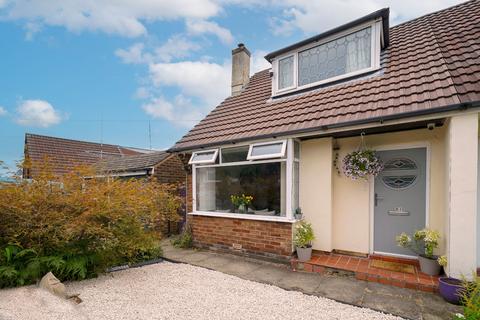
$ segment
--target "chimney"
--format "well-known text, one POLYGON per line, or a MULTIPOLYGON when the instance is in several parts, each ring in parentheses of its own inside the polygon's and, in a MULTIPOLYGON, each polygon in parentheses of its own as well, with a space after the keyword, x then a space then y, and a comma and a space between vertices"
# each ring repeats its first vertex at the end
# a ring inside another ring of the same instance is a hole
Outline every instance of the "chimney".
POLYGON ((250 74, 250 54, 249 50, 245 47, 243 43, 239 43, 237 48, 232 50, 232 73, 231 92, 232 96, 238 95, 248 83, 250 74))

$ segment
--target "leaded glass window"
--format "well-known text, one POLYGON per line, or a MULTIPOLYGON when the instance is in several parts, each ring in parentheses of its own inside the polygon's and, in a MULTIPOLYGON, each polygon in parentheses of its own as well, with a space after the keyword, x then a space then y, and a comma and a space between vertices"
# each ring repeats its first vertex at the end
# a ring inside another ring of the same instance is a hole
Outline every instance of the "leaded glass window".
POLYGON ((294 56, 290 56, 279 60, 278 65, 279 74, 278 79, 278 89, 282 89, 292 87, 294 83, 293 84, 294 70, 294 56))
POLYGON ((337 76, 368 68, 371 67, 371 26, 348 35, 298 53, 298 86, 301 86, 320 81, 337 76))
POLYGON ((414 184, 417 178, 420 173, 417 165, 414 160, 407 158, 404 157, 400 158, 395 158, 388 161, 384 164, 384 169, 382 175, 382 181, 384 184, 386 186, 393 189, 404 189, 409 187, 414 184))

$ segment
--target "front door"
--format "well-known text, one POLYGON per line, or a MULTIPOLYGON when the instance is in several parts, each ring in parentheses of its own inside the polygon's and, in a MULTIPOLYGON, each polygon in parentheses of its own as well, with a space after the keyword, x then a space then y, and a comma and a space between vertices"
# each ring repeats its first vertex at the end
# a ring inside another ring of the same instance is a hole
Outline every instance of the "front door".
POLYGON ((415 230, 424 229, 426 220, 426 148, 412 148, 399 150, 379 151, 378 155, 385 165, 384 170, 375 178, 374 189, 374 252, 402 255, 413 255, 411 251, 397 246, 395 237, 403 232, 412 235, 415 230))

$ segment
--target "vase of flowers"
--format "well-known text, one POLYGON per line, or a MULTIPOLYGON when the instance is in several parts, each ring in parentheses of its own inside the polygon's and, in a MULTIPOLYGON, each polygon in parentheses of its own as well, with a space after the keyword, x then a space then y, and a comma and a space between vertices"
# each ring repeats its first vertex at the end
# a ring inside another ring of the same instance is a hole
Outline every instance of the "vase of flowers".
POLYGON ((421 271, 429 275, 437 275, 440 273, 441 267, 438 261, 438 256, 433 255, 433 250, 438 247, 438 242, 440 238, 439 232, 437 231, 425 228, 425 229, 415 231, 413 238, 404 232, 396 237, 396 241, 399 246, 410 249, 418 255, 421 271))
POLYGON ((343 159, 343 165, 342 167, 344 175, 354 180, 361 179, 367 179, 372 176, 377 176, 383 169, 383 163, 379 158, 374 150, 368 149, 362 149, 350 153, 346 155, 343 159))
POLYGON ((243 194, 241 195, 231 195, 231 201, 233 205, 237 210, 240 213, 247 213, 248 211, 248 207, 251 203, 253 200, 253 196, 243 194))
POLYGON ((296 225, 296 228, 294 238, 294 246, 295 244, 298 260, 301 262, 305 262, 311 259, 312 253, 312 242, 315 238, 311 224, 303 221, 296 225))

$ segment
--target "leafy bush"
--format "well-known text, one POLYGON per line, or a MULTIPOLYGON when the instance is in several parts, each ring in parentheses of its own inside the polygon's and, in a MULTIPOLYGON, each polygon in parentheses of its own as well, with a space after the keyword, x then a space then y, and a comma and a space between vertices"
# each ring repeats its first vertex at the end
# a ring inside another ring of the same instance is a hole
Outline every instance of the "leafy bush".
POLYGON ((178 248, 191 248, 193 245, 193 237, 191 228, 189 224, 185 224, 181 233, 178 238, 172 241, 172 245, 178 248))
POLYGON ((466 279, 462 280, 464 289, 462 294, 461 301, 463 305, 463 314, 457 314, 454 319, 459 319, 476 320, 480 319, 480 277, 473 273, 473 281, 467 281, 466 279))
POLYGON ((95 172, 87 168, 79 168, 60 178, 53 175, 47 163, 42 167, 38 176, 32 181, 18 179, 17 183, 1 185, 0 191, 0 250, 8 250, 8 260, 5 255, 0 262, 2 274, 7 277, 26 269, 31 270, 32 274, 25 277, 16 278, 16 284, 30 283, 39 277, 32 270, 41 270, 45 265, 50 270, 55 269, 55 275, 62 279, 80 279, 93 276, 111 266, 160 256, 159 241, 162 234, 158 231, 160 224, 178 220, 178 210, 182 201, 176 194, 176 186, 162 185, 153 180, 100 178, 95 177, 95 172))
POLYGON ((310 246, 312 242, 315 238, 311 224, 304 221, 303 221, 298 224, 297 224, 295 233, 294 238, 294 243, 296 247, 305 248, 310 246))

